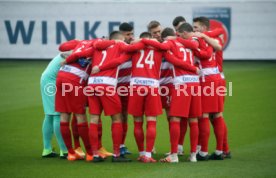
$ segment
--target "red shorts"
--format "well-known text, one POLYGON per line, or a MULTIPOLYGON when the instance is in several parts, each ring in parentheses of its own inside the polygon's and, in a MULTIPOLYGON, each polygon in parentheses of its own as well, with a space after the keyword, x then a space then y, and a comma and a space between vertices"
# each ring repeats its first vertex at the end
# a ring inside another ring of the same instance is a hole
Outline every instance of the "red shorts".
POLYGON ((174 86, 170 86, 164 85, 162 86, 160 86, 160 93, 162 105, 162 108, 167 109, 171 108, 170 107, 171 99, 171 91, 173 87, 174 86))
POLYGON ((185 91, 187 92, 185 94, 183 90, 184 86, 180 86, 182 90, 175 88, 172 89, 172 100, 170 110, 170 116, 180 117, 191 118, 196 118, 202 116, 201 101, 201 97, 199 92, 200 88, 200 86, 187 86, 185 91))
POLYGON ((117 91, 121 101, 122 109, 122 113, 126 113, 128 109, 127 110, 128 106, 129 90, 129 84, 118 84, 117 91))
POLYGON ((107 116, 116 114, 121 113, 122 110, 120 98, 116 91, 114 89, 114 92, 107 91, 104 87, 99 88, 91 86, 89 86, 89 90, 90 88, 92 93, 90 93, 88 98, 89 106, 89 110, 90 114, 99 115, 101 115, 102 111, 104 110, 105 115, 107 116))
POLYGON ((155 88, 150 91, 150 89, 145 92, 145 90, 135 91, 131 92, 129 97, 128 108, 128 113, 134 116, 143 116, 144 114, 147 116, 157 116, 162 114, 162 106, 160 96, 158 92, 158 88, 155 88), (151 92, 152 90, 152 94, 151 92))
POLYGON ((85 86, 78 83, 65 78, 58 77, 56 81, 56 86, 57 88, 55 102, 55 110, 58 112, 68 113, 85 114, 85 110, 87 102, 87 96, 85 96, 83 90, 85 86), (73 90, 69 92, 70 88, 73 90), (62 89, 64 89, 63 93, 62 89))
POLYGON ((215 113, 222 112, 222 108, 220 107, 222 99, 221 98, 216 91, 220 84, 220 83, 219 79, 218 81, 212 81, 202 82, 200 83, 201 87, 201 93, 202 99, 201 97, 202 103, 202 112, 205 113, 215 113), (211 88, 213 89, 210 89, 211 88))
MULTIPOLYGON (((225 96, 223 95, 221 96, 219 96, 219 100, 220 98, 219 103, 219 109, 222 113, 224 110, 225 96)), ((226 80, 225 79, 221 79, 219 82, 219 86, 221 87, 225 87, 226 90, 226 80)))

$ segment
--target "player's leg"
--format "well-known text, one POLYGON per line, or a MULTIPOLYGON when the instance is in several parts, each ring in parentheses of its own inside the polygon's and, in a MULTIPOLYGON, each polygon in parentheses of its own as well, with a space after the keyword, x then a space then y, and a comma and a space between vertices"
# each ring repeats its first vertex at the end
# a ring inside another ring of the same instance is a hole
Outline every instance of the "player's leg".
POLYGON ((81 147, 79 138, 80 138, 78 130, 78 126, 77 119, 75 114, 73 114, 71 123, 72 133, 74 141, 74 149, 77 154, 83 157, 85 157, 85 153, 83 151, 81 147))
POLYGON ((213 118, 212 123, 213 126, 216 139, 216 151, 211 155, 209 159, 216 160, 223 160, 223 147, 224 131, 224 127, 225 127, 223 118, 222 117, 222 113, 215 113, 213 118))
POLYGON ((141 116, 134 116, 134 135, 136 143, 138 148, 139 154, 138 161, 142 161, 142 159, 145 155, 144 142, 144 138, 143 121, 143 117, 141 116))
MULTIPOLYGON (((127 110, 124 105, 123 103, 122 105, 122 109, 123 107, 122 114, 122 120, 123 130, 123 134, 122 141, 120 145, 120 151, 122 155, 127 154, 131 154, 131 152, 129 151, 125 145, 126 135, 127 137, 128 125, 128 117, 127 110)), ((124 102, 123 99, 122 102, 124 102)))
POLYGON ((145 90, 146 94, 147 94, 144 99, 144 110, 146 117, 147 124, 146 131, 146 149, 145 158, 143 161, 143 162, 150 163, 156 162, 157 161, 152 158, 152 152, 154 145, 154 144, 156 137, 156 122, 157 116, 162 114, 162 106, 161 99, 159 93, 158 88, 156 88, 150 87, 148 91, 145 90))
POLYGON ((224 119, 223 118, 224 124, 224 133, 223 146, 223 150, 224 158, 230 158, 232 157, 229 146, 228 141, 228 131, 226 123, 224 119))
POLYGON ((170 117, 169 127, 170 137, 171 150, 169 155, 165 158, 160 160, 160 162, 178 163, 178 156, 177 154, 178 150, 178 145, 180 133, 180 125, 181 119, 180 117, 176 117, 172 116, 174 117, 170 117))
POLYGON ((101 155, 105 155, 106 157, 109 156, 113 156, 113 153, 107 151, 105 147, 103 147, 102 142, 102 121, 100 117, 98 125, 98 151, 101 155))
POLYGON ((129 98, 128 107, 128 113, 132 115, 133 115, 134 121, 134 135, 136 143, 138 148, 139 154, 138 161, 142 161, 144 156, 145 156, 144 141, 143 119, 143 114, 144 114, 143 110, 144 106, 144 96, 142 96, 138 95, 138 92, 134 91, 133 90, 130 94, 129 98))
POLYGON ((60 129, 60 115, 55 115, 53 116, 54 120, 53 118, 54 133, 56 137, 60 150, 60 158, 63 158, 61 159, 65 158, 66 160, 68 153, 68 152, 65 144, 62 137, 60 129))
POLYGON ((87 121, 86 114, 75 114, 77 119, 78 125, 78 131, 79 135, 81 138, 84 144, 86 150, 87 156, 88 157, 92 157, 92 153, 91 146, 89 140, 89 132, 88 125, 87 121))
POLYGON ((51 157, 55 157, 58 155, 52 151, 51 138, 52 140, 53 130, 53 117, 54 116, 45 114, 45 116, 43 122, 42 128, 43 142, 44 147, 43 150, 42 157, 45 158, 51 157))
POLYGON ((210 134, 210 126, 209 115, 210 111, 212 111, 216 102, 212 96, 208 95, 206 88, 206 87, 210 87, 210 89, 212 85, 211 82, 201 82, 200 84, 201 96, 202 116, 198 118, 199 134, 199 141, 201 149, 200 150, 197 155, 197 160, 200 161, 204 161, 208 160, 209 156, 208 155, 208 145, 210 134))
MULTIPOLYGON (((91 109, 90 111, 90 120, 89 135, 89 139, 91 147, 93 154, 93 162, 99 162, 103 161, 103 159, 99 153, 98 150, 98 127, 99 129, 98 125, 99 121, 100 118, 98 114, 91 114, 91 109)), ((90 107, 90 97, 89 99, 89 109, 90 107)), ((95 104, 93 107, 96 106, 95 104)))
POLYGON ((186 133, 188 125, 188 123, 187 119, 183 118, 182 118, 180 122, 180 135, 178 143, 178 154, 179 156, 183 156, 184 154, 184 150, 183 146, 186 133))
POLYGON ((196 155, 197 146, 198 142, 199 132, 198 123, 198 119, 196 118, 189 118, 190 135, 190 154, 189 161, 192 162, 197 162, 196 155))
POLYGON ((53 133, 53 117, 52 115, 56 114, 55 109, 55 96, 49 96, 44 90, 46 85, 51 84, 55 84, 55 81, 49 80, 49 79, 45 77, 41 77, 40 86, 44 112, 45 114, 42 127, 42 131, 44 148, 43 150, 42 157, 54 157, 58 155, 52 151, 51 140, 53 133))
POLYGON ((119 96, 116 92, 116 91, 113 86, 112 88, 106 88, 104 89, 104 93, 103 95, 99 97, 103 107, 105 115, 110 116, 111 116, 112 121, 111 132, 112 130, 113 149, 113 153, 112 162, 127 162, 131 161, 131 160, 125 157, 123 156, 125 155, 120 155, 120 145, 122 141, 123 131, 122 121, 121 110, 122 112, 121 102, 119 96))
MULTIPOLYGON (((226 123, 222 113, 222 116, 224 124, 224 131, 223 148, 223 152, 224 158, 231 158, 231 153, 229 148, 228 139, 228 131, 226 123)), ((220 96, 220 111, 223 112, 224 108, 225 98, 226 93, 224 93, 225 95, 220 96)), ((226 87, 226 81, 227 80, 223 79, 221 80, 220 81, 220 86, 227 88, 226 87)))
POLYGON ((209 156, 208 155, 208 145, 210 134, 210 130, 209 115, 208 113, 204 113, 203 112, 202 117, 200 117, 198 121, 199 133, 200 144, 201 148, 197 155, 197 160, 199 161, 203 161, 208 160, 209 156))
POLYGON ((61 112, 60 115, 60 120, 61 118, 60 124, 60 128, 63 139, 65 144, 68 151, 68 155, 67 159, 70 161, 75 161, 73 160, 81 159, 75 152, 72 145, 71 135, 70 126, 70 115, 69 113, 65 113, 61 112))
POLYGON ((75 151, 76 151, 79 152, 77 151, 83 152, 80 147, 82 146, 80 146, 79 135, 78 130, 77 119, 75 114, 73 114, 71 124, 72 131, 74 143, 74 147, 75 151))

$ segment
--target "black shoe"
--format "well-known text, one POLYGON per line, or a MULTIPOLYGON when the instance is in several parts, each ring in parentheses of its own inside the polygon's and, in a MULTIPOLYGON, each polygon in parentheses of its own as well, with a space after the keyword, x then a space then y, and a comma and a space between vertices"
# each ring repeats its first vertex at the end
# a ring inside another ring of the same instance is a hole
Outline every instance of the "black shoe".
POLYGON ((95 157, 94 155, 93 160, 93 162, 98 163, 99 162, 103 162, 105 160, 101 157, 99 156, 95 157))
POLYGON ((113 156, 112 158, 112 162, 131 162, 132 160, 128 158, 126 158, 126 157, 122 155, 117 157, 113 156))
POLYGON ((53 158, 58 156, 58 154, 54 152, 51 152, 50 154, 42 156, 42 158, 53 158))
POLYGON ((68 153, 65 153, 61 156, 60 154, 60 159, 67 159, 68 153))
POLYGON ((227 152, 223 152, 223 157, 227 159, 231 159, 232 157, 230 150, 229 152, 225 153, 227 152))
POLYGON ((199 161, 208 161, 209 159, 209 155, 203 156, 201 156, 198 152, 196 156, 198 162, 199 161))
POLYGON ((224 158, 223 153, 222 153, 218 155, 214 152, 215 153, 211 153, 213 154, 208 158, 211 160, 224 160, 224 158))

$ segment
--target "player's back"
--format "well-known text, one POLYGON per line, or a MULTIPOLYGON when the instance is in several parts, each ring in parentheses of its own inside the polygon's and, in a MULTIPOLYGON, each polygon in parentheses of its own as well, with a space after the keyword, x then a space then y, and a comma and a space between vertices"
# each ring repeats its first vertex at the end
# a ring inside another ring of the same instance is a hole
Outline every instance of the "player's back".
POLYGON ((163 53, 162 51, 151 47, 145 47, 144 49, 137 52, 133 55, 132 60, 132 75, 131 84, 134 85, 141 85, 152 86, 159 85, 160 71, 163 53))
MULTIPOLYGON (((101 66, 111 61, 115 58, 119 56, 121 53, 120 47, 120 43, 118 43, 110 46, 104 50, 95 50, 93 54, 92 66, 101 66)), ((117 80, 119 68, 118 66, 107 70, 103 70, 98 73, 94 74, 91 74, 88 83, 91 85, 109 85, 116 86, 117 84, 117 80)))
MULTIPOLYGON (((78 82, 82 82, 86 80, 88 78, 89 74, 91 71, 90 61, 89 60, 85 60, 84 63, 81 63, 78 58, 77 60, 74 60, 65 65, 61 67, 59 72, 58 75, 59 77, 66 78, 72 81, 78 82)), ((79 53, 81 53, 86 50, 91 50, 91 55, 93 50, 92 48, 92 44, 96 41, 94 40, 82 40, 77 44, 73 50, 72 54, 69 57, 72 55, 79 53)), ((69 58, 65 59, 68 60, 68 59, 69 58)))
POLYGON ((216 59, 213 52, 213 48, 201 38, 193 37, 196 38, 197 38, 199 42, 199 48, 201 51, 205 51, 207 52, 205 53, 209 55, 204 55, 200 54, 200 52, 195 50, 194 51, 196 58, 196 62, 197 62, 199 67, 202 71, 202 74, 201 79, 203 82, 208 81, 214 81, 219 80, 221 79, 218 68, 216 59), (203 56, 205 57, 202 57, 203 56))
MULTIPOLYGON (((171 50, 172 52, 178 59, 183 61, 192 65, 194 65, 194 55, 192 50, 188 48, 187 48, 182 44, 176 40, 171 40, 172 46, 171 50)), ((174 76, 187 75, 198 75, 194 72, 188 71, 178 67, 174 66, 173 67, 173 74, 174 76)))

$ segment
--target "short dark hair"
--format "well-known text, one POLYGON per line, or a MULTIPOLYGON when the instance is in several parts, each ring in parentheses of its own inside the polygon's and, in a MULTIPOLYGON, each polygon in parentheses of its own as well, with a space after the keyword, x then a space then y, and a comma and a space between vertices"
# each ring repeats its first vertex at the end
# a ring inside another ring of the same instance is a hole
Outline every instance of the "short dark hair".
POLYGON ((147 32, 142 32, 139 37, 142 38, 152 38, 152 37, 151 33, 147 32))
POLYGON ((119 36, 123 34, 119 31, 112 31, 109 36, 110 41, 111 40, 114 39, 118 39, 119 36))
POLYGON ((163 30, 161 33, 161 38, 166 38, 168 36, 175 36, 175 33, 173 29, 169 27, 167 27, 164 29, 163 30))
POLYGON ((184 31, 187 32, 193 32, 193 28, 192 25, 191 25, 188 23, 184 23, 180 25, 178 29, 178 32, 183 33, 184 31))
POLYGON ((160 22, 159 22, 155 20, 154 20, 150 22, 147 27, 148 29, 149 32, 150 30, 157 27, 161 25, 160 22))
POLYGON ((202 24, 200 25, 205 25, 209 30, 210 24, 210 22, 208 18, 203 16, 199 17, 197 17, 193 19, 193 22, 198 22, 202 24))
POLYGON ((133 26, 130 24, 126 22, 125 22, 121 24, 120 24, 119 29, 120 31, 129 32, 127 31, 132 31, 133 30, 133 26))
POLYGON ((182 16, 178 16, 176 17, 175 17, 172 23, 174 27, 178 26, 180 22, 186 22, 186 19, 182 16))

